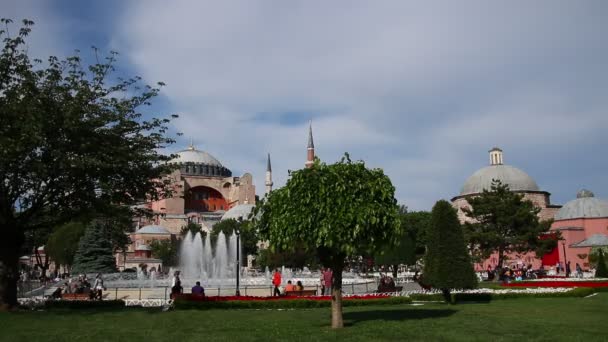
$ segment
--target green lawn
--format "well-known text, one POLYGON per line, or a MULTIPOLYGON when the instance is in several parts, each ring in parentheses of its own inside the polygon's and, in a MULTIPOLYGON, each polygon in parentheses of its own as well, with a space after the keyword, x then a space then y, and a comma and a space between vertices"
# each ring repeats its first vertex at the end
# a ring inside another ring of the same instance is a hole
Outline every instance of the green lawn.
POLYGON ((84 311, 80 310, 40 312, 0 313, 0 341, 169 341, 173 342, 190 341, 271 341, 275 340, 304 341, 334 340, 357 341, 387 340, 391 341, 416 340, 500 341, 504 340, 527 341, 608 341, 608 293, 601 293, 589 298, 561 298, 497 300, 490 303, 449 305, 441 304, 425 304, 421 306, 401 305, 345 308, 344 316, 347 327, 340 331, 334 331, 329 327, 330 309, 270 310, 222 310, 161 312, 157 310, 134 309, 115 311, 84 311))

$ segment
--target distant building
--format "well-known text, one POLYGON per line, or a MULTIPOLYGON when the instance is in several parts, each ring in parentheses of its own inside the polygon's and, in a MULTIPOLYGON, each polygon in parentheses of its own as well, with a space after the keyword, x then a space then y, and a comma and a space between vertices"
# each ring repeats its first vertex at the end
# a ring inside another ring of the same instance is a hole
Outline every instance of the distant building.
POLYGON ((556 259, 562 262, 570 261, 572 270, 573 270, 577 262, 585 269, 592 267, 588 262, 588 256, 591 248, 574 248, 573 245, 582 241, 590 237, 595 234, 601 234, 608 235, 608 201, 595 198, 594 193, 588 190, 582 190, 577 193, 576 198, 566 203, 556 214, 552 226, 552 230, 560 231, 563 239, 554 253, 556 259))
MULTIPOLYGON (((475 197, 482 193, 484 189, 490 190, 494 179, 500 180, 504 184, 508 185, 511 191, 522 194, 526 200, 530 201, 536 206, 541 209, 539 216, 539 220, 548 220, 552 219, 562 206, 550 203, 550 192, 541 190, 535 181, 527 173, 516 167, 504 164, 503 155, 503 151, 496 147, 489 151, 489 157, 490 165, 482 168, 473 173, 465 182, 459 195, 452 198, 452 204, 458 211, 459 220, 463 223, 472 220, 466 216, 463 210, 465 208, 470 208, 468 201, 471 197, 475 197)), ((532 264, 535 268, 540 267, 541 263, 551 264, 555 265, 554 257, 549 257, 543 262, 533 253, 517 254, 519 253, 513 253, 507 256, 508 260, 506 265, 515 264, 532 264)), ((489 258, 481 263, 475 265, 476 270, 485 270, 489 266, 494 269, 498 262, 498 254, 496 253, 489 258)))

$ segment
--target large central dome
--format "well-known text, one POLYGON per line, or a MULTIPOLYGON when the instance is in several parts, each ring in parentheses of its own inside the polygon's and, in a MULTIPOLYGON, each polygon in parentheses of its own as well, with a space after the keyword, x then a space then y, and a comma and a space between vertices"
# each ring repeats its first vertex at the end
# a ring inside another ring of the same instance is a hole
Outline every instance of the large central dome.
POLYGON ((181 164, 189 163, 210 165, 217 166, 223 166, 215 157, 204 151, 198 150, 192 145, 187 149, 175 153, 179 156, 170 161, 173 163, 183 163, 181 164))
POLYGON ((539 187, 533 179, 525 172, 513 166, 502 164, 502 150, 495 148, 490 151, 491 165, 483 168, 477 171, 467 179, 460 193, 460 196, 475 194, 481 193, 485 189, 490 191, 493 179, 500 180, 503 184, 508 185, 511 191, 540 191, 539 187))

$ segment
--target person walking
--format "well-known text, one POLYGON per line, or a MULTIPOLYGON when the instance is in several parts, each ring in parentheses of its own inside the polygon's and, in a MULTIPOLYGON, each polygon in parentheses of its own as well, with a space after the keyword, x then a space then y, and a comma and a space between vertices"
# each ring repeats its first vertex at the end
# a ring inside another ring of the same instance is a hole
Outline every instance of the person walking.
POLYGON ((105 289, 105 288, 102 277, 101 278, 101 273, 98 273, 95 280, 93 288, 94 294, 94 298, 98 300, 102 300, 103 289, 104 291, 105 289))
POLYGON ((576 263, 575 267, 576 271, 576 274, 577 278, 583 278, 583 271, 579 263, 576 263))
POLYGON ((333 273, 331 269, 330 268, 326 268, 325 272, 323 273, 324 287, 324 295, 331 295, 332 283, 333 273))
POLYGON ((567 279, 569 276, 570 278, 571 270, 571 263, 569 260, 566 264, 565 270, 566 274, 567 279))
POLYGON ((281 276, 281 274, 277 268, 274 273, 273 276, 272 283, 274 286, 273 296, 280 296, 281 294, 279 287, 280 286, 282 281, 281 276))

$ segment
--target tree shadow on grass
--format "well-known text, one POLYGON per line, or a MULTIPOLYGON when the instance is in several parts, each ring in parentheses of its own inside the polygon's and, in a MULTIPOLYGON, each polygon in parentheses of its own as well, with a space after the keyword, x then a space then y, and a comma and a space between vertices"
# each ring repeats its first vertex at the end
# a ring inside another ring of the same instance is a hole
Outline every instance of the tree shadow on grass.
POLYGON ((457 310, 447 309, 402 309, 398 310, 376 310, 364 311, 346 312, 342 315, 345 322, 345 325, 350 326, 361 322, 377 320, 390 321, 417 320, 421 319, 447 317, 450 316, 457 312, 457 310))

